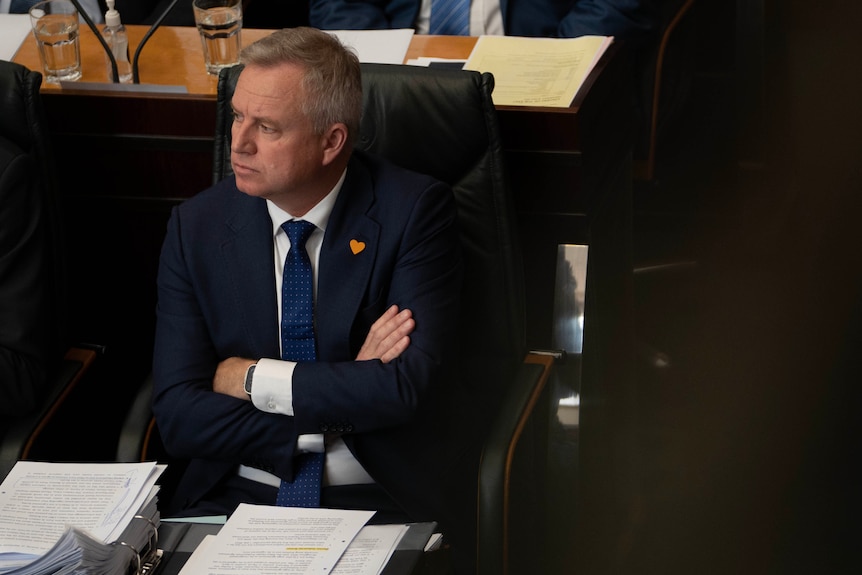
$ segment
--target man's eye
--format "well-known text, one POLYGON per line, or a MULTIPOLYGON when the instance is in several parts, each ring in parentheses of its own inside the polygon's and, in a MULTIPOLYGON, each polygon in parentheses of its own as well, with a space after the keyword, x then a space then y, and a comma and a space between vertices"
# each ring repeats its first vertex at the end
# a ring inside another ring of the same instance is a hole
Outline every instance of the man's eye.
POLYGON ((271 127, 267 125, 261 124, 260 127, 262 132, 267 133, 271 133, 275 131, 274 128, 271 127))

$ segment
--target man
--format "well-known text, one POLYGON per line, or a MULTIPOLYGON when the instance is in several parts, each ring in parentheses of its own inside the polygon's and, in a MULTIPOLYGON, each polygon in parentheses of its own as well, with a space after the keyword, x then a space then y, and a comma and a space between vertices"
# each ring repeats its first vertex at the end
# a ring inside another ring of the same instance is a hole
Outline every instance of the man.
POLYGON ((537 37, 555 37, 566 38, 587 35, 605 35, 625 39, 638 39, 651 32, 655 24, 652 0, 469 0, 469 26, 460 32, 437 31, 432 23, 433 13, 432 0, 310 0, 309 25, 328 30, 351 29, 383 29, 414 28, 418 34, 502 35, 537 37))
POLYGON ((298 458, 322 448, 313 444, 323 435, 326 457, 321 507, 376 509, 375 521, 438 521, 445 534, 473 533, 476 453, 468 451, 470 440, 450 441, 459 391, 457 379, 451 372, 462 274, 454 199, 448 186, 353 149, 361 114, 361 77, 358 59, 331 35, 311 28, 282 29, 243 49, 241 71, 233 97, 231 164, 235 174, 177 207, 170 218, 159 264, 153 410, 168 453, 192 460, 180 481, 168 514, 230 514, 239 502, 275 504, 280 485, 294 482, 298 458), (280 337, 281 303, 290 304, 293 296, 281 297, 282 270, 290 245, 281 223, 299 219, 316 226, 305 246, 314 270, 314 361, 283 361, 280 337))

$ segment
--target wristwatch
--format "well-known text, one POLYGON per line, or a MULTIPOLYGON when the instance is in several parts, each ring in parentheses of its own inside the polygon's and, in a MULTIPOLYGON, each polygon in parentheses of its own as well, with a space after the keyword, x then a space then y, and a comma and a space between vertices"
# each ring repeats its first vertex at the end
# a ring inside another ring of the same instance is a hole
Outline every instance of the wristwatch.
POLYGON ((244 390, 251 398, 252 390, 252 380, 254 371, 256 367, 256 364, 253 364, 248 367, 245 378, 244 385, 244 390))

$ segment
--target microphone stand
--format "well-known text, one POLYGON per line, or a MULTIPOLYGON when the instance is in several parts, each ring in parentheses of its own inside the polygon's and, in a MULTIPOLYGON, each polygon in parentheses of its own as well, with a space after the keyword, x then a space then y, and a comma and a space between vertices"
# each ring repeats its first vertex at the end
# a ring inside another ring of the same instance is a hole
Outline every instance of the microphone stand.
MULTIPOLYGON (((173 8, 177 2, 177 0, 172 0, 166 9, 158 18, 146 33, 139 44, 135 51, 132 65, 133 83, 140 84, 138 63, 140 52, 152 34, 153 34, 173 8)), ((71 1, 76 2, 76 0, 71 1)))
POLYGON ((112 79, 113 83, 119 83, 119 78, 116 60, 111 49, 106 42, 88 14, 81 6, 78 0, 71 0, 71 1, 101 44, 109 59, 112 71, 112 79))

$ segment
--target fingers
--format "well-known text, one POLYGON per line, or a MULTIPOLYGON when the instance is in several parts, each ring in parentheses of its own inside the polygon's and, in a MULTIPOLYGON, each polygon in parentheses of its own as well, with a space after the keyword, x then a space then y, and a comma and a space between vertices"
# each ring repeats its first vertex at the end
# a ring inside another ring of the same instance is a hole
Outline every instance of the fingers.
POLYGON ((358 360, 379 359, 385 363, 393 360, 406 350, 410 343, 409 335, 416 326, 410 310, 399 310, 397 306, 393 305, 384 312, 372 326, 356 359, 358 360))
MULTIPOLYGON (((386 325, 391 322, 399 313, 398 305, 391 305, 374 323, 371 328, 370 333, 371 334, 378 330, 385 329, 386 325)), ((409 309, 404 311, 409 313, 409 309)))
POLYGON ((398 357, 399 357, 402 352, 406 350, 410 343, 410 339, 408 336, 404 336, 395 342, 387 351, 383 353, 380 359, 383 363, 388 363, 398 357))

